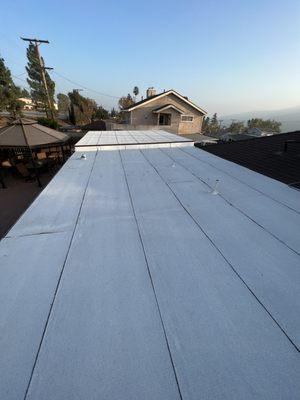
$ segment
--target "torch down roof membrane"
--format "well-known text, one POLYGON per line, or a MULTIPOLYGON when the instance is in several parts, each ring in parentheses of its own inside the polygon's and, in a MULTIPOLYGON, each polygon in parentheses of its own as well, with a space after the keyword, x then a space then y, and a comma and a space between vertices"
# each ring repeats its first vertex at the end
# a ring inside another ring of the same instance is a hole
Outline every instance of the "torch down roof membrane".
POLYGON ((75 152, 49 184, 0 243, 0 398, 6 400, 119 399, 167 400, 298 399, 300 392, 300 286, 300 192, 281 183, 190 146, 176 148, 151 148, 102 151, 75 152))

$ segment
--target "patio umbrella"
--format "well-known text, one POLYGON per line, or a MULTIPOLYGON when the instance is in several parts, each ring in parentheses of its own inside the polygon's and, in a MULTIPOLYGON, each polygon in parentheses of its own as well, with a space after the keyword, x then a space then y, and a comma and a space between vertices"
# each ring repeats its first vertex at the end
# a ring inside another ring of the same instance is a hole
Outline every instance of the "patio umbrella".
POLYGON ((44 126, 37 123, 37 121, 25 118, 21 118, 14 121, 9 125, 0 129, 0 149, 14 149, 27 148, 29 151, 38 184, 41 185, 37 171, 36 164, 33 155, 32 150, 46 146, 53 145, 61 145, 69 139, 67 135, 50 128, 44 126))

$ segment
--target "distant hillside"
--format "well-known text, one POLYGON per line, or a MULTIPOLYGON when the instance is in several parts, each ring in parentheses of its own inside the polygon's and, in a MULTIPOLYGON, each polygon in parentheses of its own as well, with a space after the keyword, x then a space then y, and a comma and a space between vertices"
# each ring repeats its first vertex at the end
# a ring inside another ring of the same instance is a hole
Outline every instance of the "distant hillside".
POLYGON ((290 108, 278 110, 260 111, 256 111, 236 114, 223 116, 219 118, 223 121, 223 124, 228 125, 230 124, 232 119, 245 122, 249 119, 254 118, 273 119, 282 123, 281 128, 281 132, 289 132, 297 130, 300 130, 300 106, 290 108))

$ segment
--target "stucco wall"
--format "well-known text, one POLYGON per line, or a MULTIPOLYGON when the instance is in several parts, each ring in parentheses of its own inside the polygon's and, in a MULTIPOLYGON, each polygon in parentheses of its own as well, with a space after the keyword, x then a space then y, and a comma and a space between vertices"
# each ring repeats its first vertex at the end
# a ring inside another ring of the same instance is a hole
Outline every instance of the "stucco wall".
POLYGON ((158 125, 158 115, 152 111, 167 104, 171 104, 181 109, 187 115, 193 115, 194 119, 193 122, 182 122, 180 114, 174 110, 170 109, 165 112, 171 114, 171 125, 167 126, 160 125, 161 128, 165 128, 172 132, 183 134, 200 133, 204 115, 183 101, 172 94, 170 94, 164 97, 156 99, 130 112, 131 116, 131 120, 127 120, 131 125, 138 126, 152 126, 158 125))

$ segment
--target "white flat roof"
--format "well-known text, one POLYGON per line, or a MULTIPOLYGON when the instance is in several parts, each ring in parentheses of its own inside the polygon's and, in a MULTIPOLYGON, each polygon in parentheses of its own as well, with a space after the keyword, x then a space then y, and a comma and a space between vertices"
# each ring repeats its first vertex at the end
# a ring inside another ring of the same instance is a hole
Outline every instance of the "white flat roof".
POLYGON ((137 148, 151 148, 174 147, 186 146, 188 145, 193 146, 195 142, 182 136, 181 136, 162 130, 154 130, 138 131, 140 130, 128 131, 123 130, 121 131, 89 131, 75 146, 76 151, 114 150, 120 150, 128 148, 132 149, 137 148))
POLYGON ((6 399, 98 399, 199 400, 262 399, 266 400, 295 399, 299 397, 300 299, 300 192, 278 182, 193 147, 89 152, 84 160, 78 151, 68 161, 0 243, 0 399, 6 399))

